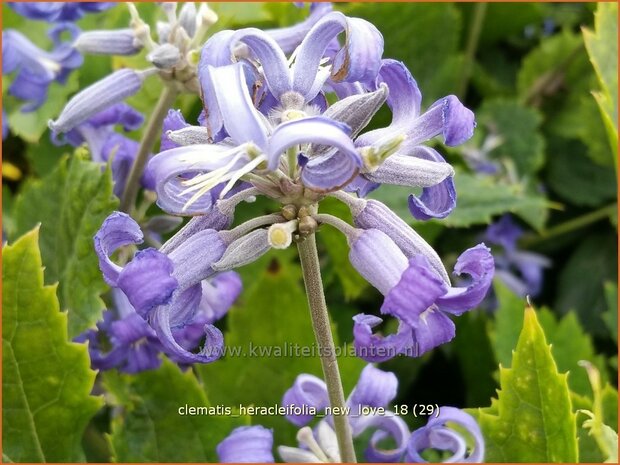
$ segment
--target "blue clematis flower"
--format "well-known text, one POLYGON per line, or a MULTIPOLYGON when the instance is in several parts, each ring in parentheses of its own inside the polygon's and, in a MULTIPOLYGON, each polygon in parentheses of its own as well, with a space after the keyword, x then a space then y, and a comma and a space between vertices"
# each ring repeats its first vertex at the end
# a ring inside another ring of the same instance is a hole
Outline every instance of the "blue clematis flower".
MULTIPOLYGON (((119 198, 122 194, 128 176, 136 156, 139 144, 135 141, 117 132, 115 128, 120 125, 124 131, 130 131, 138 129, 142 124, 144 119, 142 115, 127 104, 119 103, 108 108, 98 113, 60 137, 60 135, 52 131, 52 141, 56 144, 68 143, 76 148, 85 143, 87 144, 93 161, 105 163, 112 157, 112 171, 114 183, 114 192, 119 198)), ((146 188, 153 188, 152 181, 147 171, 142 178, 142 185, 146 188)))
POLYGON ((88 342, 92 369, 107 370, 115 368, 122 372, 135 373, 158 368, 161 364, 160 354, 162 349, 154 330, 137 313, 122 291, 118 289, 113 289, 112 295, 114 303, 114 310, 107 310, 103 315, 103 320, 97 323, 97 329, 88 330, 77 338, 74 342, 88 342), (102 340, 107 338, 107 344, 102 340))
POLYGON ((455 327, 448 315, 457 316, 477 306, 485 296, 492 282, 494 270, 494 261, 489 249, 482 244, 467 250, 458 258, 454 271, 458 275, 464 273, 472 277, 469 285, 462 287, 452 287, 423 254, 416 254, 409 259, 390 237, 378 229, 354 230, 349 237, 351 250, 349 256, 351 262, 358 272, 385 296, 380 313, 395 316, 399 322, 398 333, 383 337, 372 333, 373 328, 381 323, 382 319, 372 315, 360 314, 354 317, 354 327, 355 345, 359 356, 365 360, 375 362, 387 360, 400 354, 417 357, 455 337, 455 327))
POLYGON ((49 22, 56 22, 75 21, 81 18, 88 13, 96 13, 104 11, 111 8, 117 4, 114 2, 9 2, 8 5, 17 13, 27 18, 35 20, 43 20, 49 22))
POLYGON ((79 52, 71 46, 69 42, 62 42, 60 38, 61 32, 68 31, 72 39, 77 35, 77 28, 70 24, 63 23, 55 26, 50 30, 49 35, 53 42, 53 48, 51 53, 41 49, 18 31, 10 29, 2 32, 3 49, 2 64, 3 74, 17 73, 8 90, 9 94, 27 102, 22 107, 22 111, 27 112, 33 111, 40 107, 46 100, 49 85, 53 82, 64 84, 72 70, 81 66, 83 59, 79 52))
MULTIPOLYGON (((381 463, 412 462, 416 463, 425 462, 419 454, 429 448, 452 452, 452 456, 445 462, 482 462, 484 457, 484 441, 479 427, 471 416, 453 407, 440 407, 438 416, 411 434, 404 420, 387 409, 388 405, 396 396, 398 381, 394 374, 380 370, 368 364, 362 371, 357 384, 347 400, 347 406, 352 409, 349 418, 354 438, 367 437, 366 432, 372 431, 364 455, 368 462, 381 463), (463 435, 449 428, 447 422, 455 423, 462 427, 474 440, 474 447, 469 452, 463 435), (388 449, 381 448, 379 444, 389 438, 393 446, 388 449), (363 406, 373 407, 377 410, 362 410, 363 406), (383 413, 376 413, 379 407, 387 408, 383 413)), ((283 461, 289 463, 336 463, 341 461, 335 431, 331 428, 330 418, 323 419, 312 429, 307 425, 314 419, 308 415, 286 417, 297 426, 302 426, 297 435, 299 447, 278 446, 277 451, 283 461)), ((260 463, 273 463, 273 431, 260 426, 235 428, 216 448, 221 463, 241 462, 260 463)), ((283 395, 282 406, 313 407, 318 412, 323 411, 329 403, 326 385, 322 380, 312 375, 303 374, 298 376, 292 387, 283 395)))
POLYGON ((550 267, 551 263, 549 259, 539 254, 518 249, 517 242, 524 233, 523 229, 516 224, 510 215, 506 214, 487 228, 484 237, 489 243, 498 245, 504 250, 494 254, 497 271, 496 275, 512 292, 521 297, 531 296, 535 297, 540 293, 542 286, 544 269, 550 267))
POLYGON ((442 461, 446 463, 480 463, 484 462, 485 443, 479 426, 472 416, 456 408, 443 406, 439 408, 439 415, 429 419, 427 425, 413 432, 407 446, 406 462, 427 463, 420 454, 427 449, 432 449, 444 452, 449 452, 453 455, 442 461), (469 452, 465 436, 447 425, 455 424, 468 433, 473 440, 474 445, 469 452))

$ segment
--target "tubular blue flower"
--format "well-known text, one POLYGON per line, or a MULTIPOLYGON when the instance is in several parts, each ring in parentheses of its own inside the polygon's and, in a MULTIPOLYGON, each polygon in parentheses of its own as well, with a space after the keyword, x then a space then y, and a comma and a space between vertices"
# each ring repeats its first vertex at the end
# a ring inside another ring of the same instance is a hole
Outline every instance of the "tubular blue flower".
MULTIPOLYGON (((371 80, 375 78, 383 51, 383 39, 380 33, 372 24, 358 18, 349 18, 338 12, 326 13, 310 28, 295 53, 294 62, 290 67, 286 59, 285 52, 269 33, 250 28, 237 31, 223 31, 215 35, 206 43, 202 53, 199 68, 203 92, 208 85, 207 73, 209 66, 223 66, 231 64, 236 59, 235 55, 246 49, 260 62, 266 85, 272 97, 279 101, 286 98, 285 94, 292 93, 301 97, 303 102, 308 103, 316 97, 327 80, 350 82, 371 80), (346 33, 346 44, 326 64, 323 59, 328 48, 342 31, 346 33)), ((259 70, 255 69, 253 73, 259 76, 259 70)), ((285 44, 288 53, 289 44, 285 44)))
POLYGON ((523 297, 529 295, 534 297, 539 294, 542 287, 543 275, 543 270, 551 265, 550 259, 539 254, 518 249, 517 242, 524 232, 513 220, 510 215, 505 215, 488 227, 484 236, 487 241, 503 248, 503 253, 494 254, 497 269, 496 276, 507 285, 509 289, 517 295, 523 297))
MULTIPOLYGON (((472 136, 475 125, 473 113, 462 105, 456 96, 451 95, 437 101, 424 113, 420 115, 421 94, 415 81, 405 66, 398 61, 385 59, 382 63, 379 73, 374 85, 376 89, 382 84, 386 84, 390 90, 390 97, 386 100, 392 111, 392 122, 388 127, 374 130, 361 135, 356 141, 357 147, 372 147, 399 136, 407 138, 388 160, 392 163, 412 157, 439 163, 446 163, 438 151, 420 144, 441 134, 446 145, 452 146, 461 144, 472 136)), ((456 205, 456 193, 451 175, 438 184, 424 187, 421 197, 409 196, 409 207, 412 214, 416 219, 425 220, 432 218, 443 218, 449 214, 456 205)), ((363 196, 383 181, 382 174, 390 165, 385 163, 373 172, 363 174, 354 187, 363 196)), ((388 181, 394 174, 386 173, 388 181)))
POLYGON ((327 144, 337 147, 348 161, 338 172, 337 176, 331 176, 329 189, 337 188, 339 184, 344 184, 356 174, 361 164, 361 158, 355 149, 344 125, 323 117, 307 117, 286 122, 274 128, 254 107, 247 92, 242 63, 209 69, 212 83, 213 100, 222 116, 225 128, 230 137, 218 143, 192 145, 170 149, 155 156, 149 163, 149 168, 154 173, 159 206, 172 214, 189 214, 204 213, 212 207, 212 197, 205 194, 221 183, 226 183, 226 187, 221 191, 220 196, 225 195, 239 179, 255 170, 276 170, 287 162, 281 159, 286 150, 301 144, 327 144))
POLYGON ((58 25, 51 29, 49 34, 53 41, 53 50, 49 52, 43 50, 38 47, 18 31, 10 29, 2 32, 3 51, 2 62, 3 74, 17 73, 8 90, 9 94, 27 102, 21 109, 24 112, 34 111, 42 105, 46 100, 49 85, 53 82, 64 84, 71 71, 81 66, 83 60, 79 52, 66 43, 60 41, 59 36, 62 31, 68 31, 72 37, 77 33, 75 26, 68 25, 58 25))
POLYGON ((103 30, 82 32, 77 38, 73 45, 76 49, 85 54, 110 55, 133 55, 138 53, 142 48, 142 44, 140 43, 132 29, 122 29, 118 30, 103 30))
MULTIPOLYGON (((228 247, 255 227, 275 221, 281 217, 274 215, 265 217, 258 221, 257 226, 242 225, 230 231, 222 231, 204 228, 210 224, 205 222, 190 223, 178 233, 179 239, 172 239, 158 251, 152 248, 141 250, 124 266, 117 265, 108 257, 121 246, 140 244, 144 238, 138 224, 125 213, 115 212, 108 217, 94 238, 95 249, 104 278, 109 285, 122 290, 139 315, 147 320, 155 331, 165 352, 178 363, 208 363, 222 356, 223 335, 212 323, 226 312, 240 292, 241 282, 235 273, 216 274, 213 265, 221 259, 228 247), (198 353, 191 352, 199 338, 196 333, 199 327, 207 335, 206 344, 198 353)), ((232 197, 222 201, 224 211, 239 200, 232 197)), ((242 199, 245 193, 240 193, 242 199)))
POLYGON ((97 323, 97 330, 88 330, 77 338, 76 342, 88 342, 92 369, 107 370, 114 368, 126 373, 135 373, 158 368, 161 364, 160 352, 161 346, 154 330, 137 313, 122 291, 118 289, 113 289, 114 310, 107 310, 103 315, 103 320, 97 323), (106 337, 110 348, 106 348, 101 339, 106 337))
POLYGON ((273 431, 256 424, 256 426, 246 426, 237 428, 230 433, 223 441, 219 443, 216 449, 220 463, 274 463, 275 461, 272 453, 273 443, 273 431))
POLYGON ((458 258, 454 271, 458 275, 465 273, 471 276, 471 283, 465 287, 451 287, 433 268, 424 254, 417 254, 408 259, 389 236, 377 229, 370 229, 355 233, 351 240, 350 261, 357 271, 385 296, 380 313, 395 316, 399 321, 399 332, 385 338, 372 334, 372 329, 381 322, 380 318, 361 314, 354 318, 355 345, 359 356, 368 361, 383 361, 402 353, 412 356, 420 356, 435 347, 451 340, 455 334, 455 327, 448 315, 459 315, 477 306, 485 296, 491 284, 494 271, 494 263, 489 249, 482 244, 467 250, 458 258))
MULTIPOLYGON (((409 435, 408 428, 402 419, 387 410, 382 414, 375 414, 364 411, 361 407, 385 408, 396 396, 398 381, 393 373, 380 370, 368 364, 362 371, 357 384, 347 400, 347 406, 351 412, 349 419, 353 436, 357 437, 370 429, 374 430, 365 453, 367 459, 372 462, 395 462, 400 460, 404 453, 409 435), (397 444, 389 450, 383 450, 378 447, 379 442, 389 437, 397 444)), ((314 433, 308 428, 300 430, 298 437, 300 444, 311 450, 280 446, 278 451, 285 462, 326 461, 340 461, 335 434, 330 426, 331 418, 320 422, 314 433), (315 460, 308 460, 313 456, 315 460)), ((329 404, 327 388, 322 380, 312 375, 304 374, 298 376, 294 384, 283 396, 282 406, 313 407, 318 412, 323 411, 329 404)), ((314 418, 310 415, 291 415, 286 418, 297 426, 305 426, 314 418)))
POLYGON ((415 463, 427 463, 420 455, 425 449, 434 449, 453 453, 450 457, 442 462, 473 463, 480 463, 484 461, 485 444, 480 428, 472 416, 454 407, 439 407, 439 416, 431 418, 425 426, 418 429, 412 433, 407 446, 407 461, 415 463), (468 452, 468 448, 466 440, 461 434, 447 425, 451 423, 457 425, 466 431, 470 435, 474 442, 472 450, 468 452))
POLYGON ((130 69, 121 69, 81 91, 71 98, 57 119, 49 122, 50 129, 57 133, 67 132, 86 121, 91 117, 121 102, 128 97, 137 93, 142 86, 144 80, 148 73, 135 71, 130 69))
POLYGON ((43 20, 49 22, 75 21, 81 18, 88 13, 95 13, 103 11, 115 6, 115 2, 9 2, 8 5, 17 13, 27 18, 35 20, 43 20))
MULTIPOLYGON (((123 103, 119 103, 104 110, 67 132, 61 140, 56 133, 52 133, 52 141, 57 144, 61 144, 64 140, 76 148, 86 142, 93 161, 106 163, 113 156, 112 171, 114 182, 114 194, 121 197, 130 170, 138 150, 138 143, 120 134, 115 132, 115 126, 119 125, 126 131, 137 129, 144 122, 141 114, 129 106, 123 103)), ((148 177, 144 175, 141 182, 144 187, 150 188, 148 177)))

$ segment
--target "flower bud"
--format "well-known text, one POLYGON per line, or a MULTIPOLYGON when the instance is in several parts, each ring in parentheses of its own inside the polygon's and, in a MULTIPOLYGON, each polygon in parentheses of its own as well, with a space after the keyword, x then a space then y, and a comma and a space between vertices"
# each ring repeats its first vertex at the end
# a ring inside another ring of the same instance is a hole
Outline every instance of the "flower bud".
POLYGON ((142 47, 136 38, 132 29, 122 29, 120 30, 111 30, 89 31, 81 33, 73 45, 80 52, 84 54, 113 55, 133 55, 139 52, 142 47))
POLYGON ((297 229, 298 225, 298 220, 292 220, 285 223, 279 223, 271 225, 268 230, 268 242, 271 247, 277 249, 283 249, 287 248, 292 244, 293 234, 297 229))

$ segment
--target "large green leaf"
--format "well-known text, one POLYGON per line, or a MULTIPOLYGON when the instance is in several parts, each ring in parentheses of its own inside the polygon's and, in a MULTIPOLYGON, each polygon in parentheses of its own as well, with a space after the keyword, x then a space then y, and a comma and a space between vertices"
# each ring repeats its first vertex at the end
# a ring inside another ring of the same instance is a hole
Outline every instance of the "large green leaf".
MULTIPOLYGON (((586 373, 579 365, 580 360, 586 360, 592 363, 604 373, 605 360, 602 356, 596 355, 591 337, 583 329, 579 323, 575 314, 571 312, 559 320, 549 309, 542 309, 538 316, 540 324, 544 330, 547 340, 551 345, 551 351, 558 368, 562 372, 569 372, 568 382, 572 391, 581 395, 586 395, 590 393, 590 385, 586 373)), ((494 326, 491 335, 497 359, 502 366, 509 366, 512 354, 512 350, 515 346, 522 328, 524 299, 515 295, 500 282, 496 282, 494 286, 499 303, 494 326)))
POLYGON ((527 107, 516 101, 506 100, 487 100, 477 113, 477 118, 480 124, 490 129, 502 138, 502 143, 490 153, 490 157, 501 160, 509 160, 516 168, 520 176, 532 176, 542 167, 544 160, 544 139, 538 130, 542 120, 541 114, 531 108, 527 107))
POLYGON ((614 161, 617 157, 618 134, 617 129, 618 117, 618 3, 603 3, 598 5, 595 17, 595 33, 585 28, 583 32, 584 40, 591 61, 598 77, 602 91, 593 93, 597 102, 608 133, 611 147, 615 154, 614 161))
POLYGON ((220 412, 203 409, 201 414, 190 414, 189 407, 211 407, 203 389, 191 370, 182 371, 179 367, 166 359, 161 368, 131 376, 112 371, 105 374, 104 384, 110 393, 112 406, 120 407, 112 420, 112 429, 110 440, 115 460, 121 462, 216 462, 218 458, 215 451, 217 444, 229 434, 234 428, 248 422, 233 412, 228 415, 220 412))
POLYGON ((486 460, 490 462, 577 462, 576 420, 572 409, 566 374, 559 374, 541 326, 537 320, 535 311, 530 308, 525 310, 524 323, 512 360, 511 368, 500 367, 500 388, 497 399, 493 399, 492 406, 478 410, 478 420, 486 440, 486 460))
POLYGON ((100 399, 90 396, 96 374, 89 367, 89 357, 85 346, 67 342, 67 314, 60 312, 54 286, 44 286, 42 261, 38 245, 38 228, 3 249, 2 283, 2 358, 3 362, 2 391, 3 453, 15 462, 66 462, 84 460, 80 445, 83 432, 89 420, 100 407, 100 399))
POLYGON ((74 156, 61 161, 56 169, 43 179, 34 180, 27 184, 16 201, 17 234, 21 234, 41 222, 41 252, 46 269, 46 283, 59 282, 59 297, 62 308, 69 311, 69 335, 72 339, 97 321, 104 306, 99 296, 105 287, 98 265, 93 245, 93 237, 106 217, 118 204, 112 192, 112 179, 110 169, 103 171, 100 164, 82 160, 74 156))
MULTIPOLYGON (((251 274, 243 272, 244 278, 251 275, 252 279, 243 279, 247 287, 241 296, 238 305, 229 312, 225 343, 229 351, 221 361, 197 367, 212 402, 227 405, 239 405, 272 406, 281 402, 283 394, 292 384, 299 374, 308 373, 323 377, 316 347, 299 266, 285 259, 289 254, 270 255, 261 260, 262 269, 255 265, 251 274)), ((274 428, 276 444, 295 444, 295 429, 282 416, 254 416, 252 423, 274 428)), ((364 364, 360 359, 350 356, 339 357, 339 365, 346 395, 352 389, 364 364)))

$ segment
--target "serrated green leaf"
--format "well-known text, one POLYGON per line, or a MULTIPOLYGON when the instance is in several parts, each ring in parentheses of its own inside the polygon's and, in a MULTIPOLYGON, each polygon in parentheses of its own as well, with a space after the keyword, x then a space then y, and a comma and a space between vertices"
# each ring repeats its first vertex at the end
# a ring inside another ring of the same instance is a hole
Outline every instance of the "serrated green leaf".
POLYGON ((46 269, 46 281, 50 283, 59 282, 58 294, 62 308, 68 310, 69 326, 69 337, 73 338, 95 323, 100 316, 104 305, 99 296, 106 288, 101 275, 93 245, 93 238, 103 221, 116 206, 118 201, 113 195, 111 169, 102 171, 101 164, 80 160, 76 156, 62 160, 56 169, 43 179, 30 181, 17 198, 15 212, 17 234, 21 234, 41 222, 41 252, 46 269))
POLYGON ((105 386, 112 395, 112 406, 121 407, 120 413, 112 419, 112 430, 109 438, 112 446, 114 459, 119 462, 217 462, 216 447, 234 428, 248 423, 245 418, 229 415, 209 415, 205 409, 201 415, 181 415, 178 409, 186 407, 208 407, 212 406, 191 369, 184 371, 166 359, 160 369, 129 376, 120 374, 114 371, 106 372, 104 379, 105 386))
MULTIPOLYGON (((253 280, 244 279, 245 289, 237 305, 228 313, 228 330, 225 334, 225 345, 238 353, 229 352, 223 359, 208 365, 202 365, 197 368, 211 401, 218 404, 239 405, 271 406, 281 403, 283 394, 292 385, 298 374, 307 373, 323 377, 298 264, 289 263, 282 254, 270 254, 262 261, 263 268, 251 274, 253 280)), ((274 428, 275 444, 295 444, 296 429, 282 416, 261 416, 253 418, 251 422, 274 428)), ((364 362, 353 356, 342 356, 338 361, 345 391, 347 395, 356 383, 364 362)))
MULTIPOLYGON (((604 370, 605 362, 602 356, 596 355, 591 337, 583 330, 574 313, 569 313, 559 320, 549 309, 542 309, 538 314, 538 320, 544 331, 547 340, 551 345, 551 351, 560 372, 569 372, 568 380, 571 391, 583 395, 588 395, 590 391, 590 385, 586 373, 579 365, 580 360, 586 360, 592 363, 601 370, 604 370)), ((512 350, 515 346, 522 328, 524 299, 513 294, 505 285, 496 280, 494 287, 499 302, 499 306, 495 314, 495 325, 492 331, 491 336, 498 362, 505 367, 510 364, 512 350)))
POLYGON ((487 100, 477 113, 477 118, 481 126, 492 129, 494 134, 501 136, 503 142, 489 154, 491 158, 502 160, 508 159, 513 163, 521 177, 534 175, 542 166, 544 162, 544 150, 545 146, 544 139, 538 130, 543 117, 535 110, 525 106, 516 101, 506 100, 487 100))
POLYGON ((606 129, 608 130, 611 147, 615 154, 614 161, 617 155, 618 131, 617 133, 618 114, 618 5, 614 3, 603 3, 598 5, 595 15, 595 32, 583 28, 583 37, 590 59, 598 77, 602 91, 594 94, 604 120, 606 129))
POLYGON ((500 387, 497 400, 492 407, 478 409, 478 420, 486 441, 486 460, 490 462, 577 462, 577 448, 575 415, 572 410, 566 374, 559 374, 543 331, 537 320, 534 310, 526 308, 523 326, 512 360, 511 368, 500 367, 500 387))
POLYGON ((67 342, 67 315, 60 312, 55 286, 44 286, 42 261, 38 246, 39 234, 36 228, 3 250, 2 283, 2 357, 3 361, 2 392, 3 452, 14 462, 67 462, 84 460, 80 444, 83 432, 89 420, 101 406, 101 399, 90 396, 96 373, 89 368, 90 360, 85 346, 67 342))

